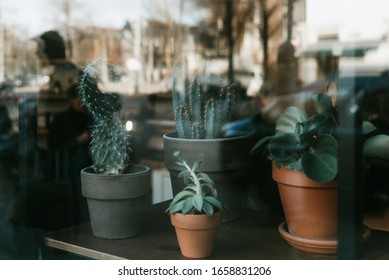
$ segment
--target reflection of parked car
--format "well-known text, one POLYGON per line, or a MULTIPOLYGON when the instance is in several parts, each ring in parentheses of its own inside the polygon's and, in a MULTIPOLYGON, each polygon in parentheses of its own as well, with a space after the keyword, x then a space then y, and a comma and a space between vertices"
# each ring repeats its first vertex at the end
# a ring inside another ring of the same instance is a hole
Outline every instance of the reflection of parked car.
MULTIPOLYGON (((295 105, 304 108, 308 113, 313 113, 312 96, 313 94, 327 92, 329 85, 329 79, 322 79, 306 85, 296 91, 284 96, 276 96, 272 97, 272 101, 263 109, 261 118, 255 116, 252 118, 241 120, 231 123, 226 128, 226 133, 231 136, 234 134, 234 131, 250 131, 263 128, 262 124, 255 123, 259 121, 269 124, 274 124, 274 122, 280 113, 287 107, 291 105, 295 105)), ((361 93, 363 97, 363 101, 365 106, 364 110, 369 110, 367 101, 378 91, 387 90, 389 95, 389 77, 387 73, 383 73, 382 75, 370 76, 360 76, 339 77, 336 82, 338 91, 352 90, 356 93, 361 93)))
POLYGON ((242 86, 246 91, 247 96, 252 97, 257 95, 263 83, 263 81, 260 74, 260 71, 252 71, 254 72, 246 71, 236 71, 235 70, 234 75, 235 80, 239 81, 242 86))
POLYGON ((13 87, 11 83, 4 81, 6 82, 1 83, 0 86, 0 92, 1 96, 14 96, 14 92, 13 87))

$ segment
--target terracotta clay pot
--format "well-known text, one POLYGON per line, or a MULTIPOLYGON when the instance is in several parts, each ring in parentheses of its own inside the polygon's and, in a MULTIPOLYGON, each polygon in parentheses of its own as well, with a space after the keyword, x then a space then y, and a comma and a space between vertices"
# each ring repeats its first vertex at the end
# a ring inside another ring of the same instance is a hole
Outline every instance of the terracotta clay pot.
POLYGON ((279 169, 273 163, 273 179, 277 182, 286 220, 288 231, 290 234, 301 237, 320 239, 337 239, 337 206, 338 194, 337 181, 335 180, 325 183, 316 182, 309 179, 303 172, 290 170, 283 167, 279 169))
POLYGON ((185 215, 178 213, 170 215, 172 224, 175 228, 176 233, 180 249, 182 255, 188 258, 205 258, 211 255, 218 230, 222 222, 222 212, 217 212, 211 218, 206 215, 185 215))

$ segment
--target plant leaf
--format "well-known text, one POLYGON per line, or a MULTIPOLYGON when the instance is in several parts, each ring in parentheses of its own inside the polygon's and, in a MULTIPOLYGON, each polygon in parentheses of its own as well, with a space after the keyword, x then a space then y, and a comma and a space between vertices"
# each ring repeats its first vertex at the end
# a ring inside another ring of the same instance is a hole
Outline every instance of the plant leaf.
POLYGON ((301 164, 302 162, 302 168, 305 174, 311 179, 318 182, 328 182, 334 179, 338 172, 338 163, 337 156, 338 144, 336 139, 332 135, 328 134, 324 134, 319 136, 314 144, 310 150, 303 154, 301 164))
POLYGON ((194 193, 190 191, 186 190, 184 190, 180 192, 175 196, 170 204, 171 205, 175 204, 179 201, 188 196, 193 196, 194 193))
POLYGON ((181 201, 177 203, 173 205, 172 205, 168 208, 169 212, 169 214, 177 213, 178 212, 182 212, 182 208, 183 208, 184 201, 181 201))
POLYGON ((215 197, 209 196, 205 196, 204 198, 204 202, 205 201, 213 205, 213 206, 221 211, 223 211, 223 207, 221 202, 217 199, 215 197))
POLYGON ((198 167, 201 163, 201 161, 197 161, 193 164, 192 169, 192 171, 195 172, 198 167))
POLYGON ((362 128, 363 134, 367 134, 375 130, 376 128, 376 126, 370 122, 366 121, 363 121, 362 126, 362 128))
POLYGON ((288 107, 281 113, 277 119, 276 124, 276 134, 284 133, 289 134, 287 133, 291 134, 295 133, 295 128, 297 123, 301 122, 305 122, 308 118, 309 117, 307 113, 301 108, 296 106, 292 106, 288 107))
POLYGON ((325 113, 322 113, 314 115, 308 119, 307 124, 307 132, 311 134, 315 134, 322 130, 322 128, 326 126, 327 122, 327 116, 325 113))
POLYGON ((187 213, 191 212, 194 207, 193 202, 193 197, 189 197, 185 199, 182 207, 182 212, 183 214, 187 214, 187 213))
POLYGON ((326 113, 332 106, 332 102, 330 96, 329 96, 326 94, 316 94, 312 96, 312 98, 313 104, 315 108, 317 113, 326 113))
POLYGON ((184 176, 184 178, 190 174, 190 171, 188 170, 184 170, 182 171, 178 174, 178 178, 183 178, 184 176))
POLYGON ((214 213, 214 207, 210 204, 208 202, 204 201, 203 208, 204 212, 206 213, 208 217, 212 217, 214 213))
POLYGON ((191 192, 191 196, 193 196, 196 192, 196 186, 193 184, 191 184, 184 188, 184 191, 189 191, 191 192))
POLYGON ((287 161, 290 159, 294 158, 298 149, 298 144, 295 139, 294 134, 278 134, 273 137, 269 143, 269 151, 270 155, 274 160, 282 162, 287 161))
POLYGON ((365 157, 374 164, 379 166, 381 167, 388 168, 389 166, 389 135, 380 134, 375 136, 374 136, 365 140, 363 147, 363 152, 365 157))
POLYGON ((204 194, 209 194, 215 197, 217 196, 217 191, 214 185, 211 185, 207 183, 203 183, 202 185, 201 183, 201 186, 203 189, 204 194))
POLYGON ((197 194, 193 196, 193 205, 198 212, 201 212, 202 211, 203 203, 203 197, 201 195, 197 194))
POLYGON ((200 172, 200 173, 197 174, 198 177, 200 182, 206 182, 204 183, 211 185, 209 186, 214 187, 215 185, 214 181, 205 173, 200 172))
POLYGON ((254 146, 251 150, 250 153, 251 154, 258 152, 262 150, 267 147, 268 142, 274 137, 272 136, 268 136, 261 138, 254 146))

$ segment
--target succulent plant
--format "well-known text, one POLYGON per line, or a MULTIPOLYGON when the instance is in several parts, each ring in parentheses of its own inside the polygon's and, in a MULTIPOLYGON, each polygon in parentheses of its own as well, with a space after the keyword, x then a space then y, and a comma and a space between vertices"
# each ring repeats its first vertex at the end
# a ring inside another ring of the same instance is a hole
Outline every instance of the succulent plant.
MULTIPOLYGON (((338 116, 336 108, 332 105, 331 98, 325 94, 318 94, 313 96, 313 103, 317 113, 310 117, 302 108, 295 106, 287 107, 279 116, 276 122, 276 133, 272 136, 267 136, 259 140, 252 149, 251 153, 265 150, 268 156, 279 169, 282 165, 287 169, 303 171, 308 178, 318 182, 327 182, 332 180, 338 175, 338 141, 336 137, 338 126, 338 116)), ((369 121, 364 121, 362 129, 363 134, 363 155, 369 160, 384 166, 389 166, 389 153, 385 152, 389 144, 389 136, 381 133, 369 121)))
POLYGON ((120 116, 120 112, 123 102, 123 98, 118 94, 108 93, 104 93, 98 88, 97 79, 97 63, 93 63, 86 66, 81 76, 79 86, 81 100, 94 119, 94 123, 92 128, 91 135, 92 140, 89 147, 93 162, 92 166, 96 173, 109 174, 118 174, 123 172, 129 163, 130 140, 129 135, 121 121, 120 116))
POLYGON ((217 192, 213 181, 206 173, 200 172, 196 173, 196 170, 201 163, 199 160, 195 162, 191 168, 184 157, 179 151, 175 151, 174 155, 177 159, 177 164, 185 167, 185 170, 181 171, 178 176, 179 178, 183 178, 186 185, 184 189, 175 196, 166 211, 172 214, 179 212, 183 214, 207 214, 210 218, 217 211, 222 211, 222 204, 217 198, 217 192))
POLYGON ((211 139, 221 137, 222 128, 224 124, 231 120, 234 112, 237 99, 234 93, 233 86, 229 85, 219 77, 217 85, 213 85, 205 79, 209 77, 202 75, 196 75, 190 82, 184 71, 181 76, 173 80, 173 90, 172 95, 173 101, 174 115, 177 133, 179 138, 200 139, 211 139), (178 87, 177 83, 182 83, 178 87))

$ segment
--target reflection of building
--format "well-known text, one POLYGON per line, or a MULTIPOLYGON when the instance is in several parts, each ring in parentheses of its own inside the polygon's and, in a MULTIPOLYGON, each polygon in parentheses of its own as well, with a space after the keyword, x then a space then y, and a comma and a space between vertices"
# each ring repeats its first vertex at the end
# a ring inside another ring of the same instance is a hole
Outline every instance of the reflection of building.
POLYGON ((109 28, 102 28, 95 27, 83 30, 74 30, 73 35, 73 44, 72 42, 73 50, 71 60, 78 65, 82 66, 97 59, 105 59, 108 65, 115 66, 115 68, 107 69, 114 71, 116 75, 120 76, 123 71, 122 67, 124 66, 125 60, 126 45, 125 38, 121 35, 120 30, 109 28))
POLYGON ((82 66, 96 59, 100 58, 106 60, 108 66, 108 71, 114 71, 116 79, 120 79, 129 74, 127 67, 129 60, 137 60, 140 66, 138 75, 141 82, 145 80, 149 82, 158 81, 166 76, 166 71, 171 69, 175 56, 175 51, 177 43, 174 38, 175 34, 172 27, 166 23, 156 20, 142 21, 140 20, 133 23, 125 22, 123 29, 103 28, 95 27, 82 30, 75 28, 70 32, 72 39, 72 55, 71 60, 78 65, 82 66))
MULTIPOLYGON (((357 71, 361 70, 365 72, 369 72, 369 67, 364 67, 367 55, 375 51, 384 40, 378 39, 372 39, 368 40, 364 39, 356 40, 340 41, 335 34, 334 36, 329 38, 326 36, 320 37, 316 43, 310 44, 303 50, 301 59, 305 61, 305 65, 310 65, 310 73, 312 77, 306 77, 314 80, 323 78, 333 73, 338 70, 338 67, 341 67, 343 71, 357 71), (337 64, 340 57, 339 66, 337 64)), ((374 66, 370 64, 370 71, 373 71, 374 66)))
POLYGON ((331 3, 307 0, 308 5, 307 12, 310 15, 306 22, 300 26, 301 32, 304 36, 298 49, 297 55, 299 59, 299 74, 304 83, 309 83, 335 73, 339 69, 341 75, 373 75, 387 70, 389 62, 388 49, 389 46, 387 38, 388 31, 387 22, 389 15, 380 5, 368 5, 362 1, 341 1, 339 2, 331 1, 331 3), (336 9, 340 10, 345 9, 346 12, 335 13, 332 3, 336 3, 336 9), (324 17, 320 15, 328 15, 328 17, 324 17), (364 18, 363 22, 358 18, 364 18), (369 10, 368 14, 365 9, 369 10))

